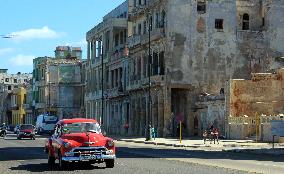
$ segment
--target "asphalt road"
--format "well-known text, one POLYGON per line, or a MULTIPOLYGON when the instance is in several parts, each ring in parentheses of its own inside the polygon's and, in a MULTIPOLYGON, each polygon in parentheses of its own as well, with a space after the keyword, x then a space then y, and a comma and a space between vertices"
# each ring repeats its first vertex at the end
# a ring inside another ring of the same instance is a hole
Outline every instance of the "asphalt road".
MULTIPOLYGON (((193 151, 181 149, 173 149, 158 147, 151 145, 140 145, 132 143, 117 142, 117 157, 114 168, 110 169, 106 168, 104 164, 95 165, 75 164, 65 171, 60 171, 57 164, 52 168, 47 165, 46 155, 43 151, 44 137, 39 137, 35 140, 17 140, 15 135, 9 134, 6 140, 0 139, 0 174, 11 173, 96 173, 123 174, 127 173, 132 174, 163 174, 208 174, 213 174, 218 173, 223 174, 232 173, 236 173, 240 174, 249 172, 241 170, 246 169, 245 165, 255 167, 253 164, 257 165, 258 162, 275 163, 275 165, 279 165, 283 164, 280 159, 269 160, 264 157, 258 157, 234 155, 223 152, 207 152, 193 151), (223 165, 227 163, 236 167, 230 167, 230 165, 223 165), (243 161, 243 166, 239 161, 243 161)), ((271 172, 278 173, 276 169, 282 169, 276 166, 271 172)))

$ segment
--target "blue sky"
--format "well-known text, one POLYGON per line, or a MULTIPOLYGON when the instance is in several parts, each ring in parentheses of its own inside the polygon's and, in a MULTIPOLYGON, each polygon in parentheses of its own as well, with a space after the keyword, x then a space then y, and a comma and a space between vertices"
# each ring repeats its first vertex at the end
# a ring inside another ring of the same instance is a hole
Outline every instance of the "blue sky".
POLYGON ((1 4, 0 17, 0 35, 2 36, 0 39, 0 69, 4 68, 8 69, 8 73, 15 73, 19 72, 26 73, 32 72, 32 59, 41 56, 54 56, 55 47, 60 45, 81 46, 83 51, 83 57, 86 58, 86 45, 85 38, 86 32, 102 21, 103 16, 125 1, 123 0, 0 0, 1 4), (13 36, 11 38, 1 38, 7 35, 13 36))

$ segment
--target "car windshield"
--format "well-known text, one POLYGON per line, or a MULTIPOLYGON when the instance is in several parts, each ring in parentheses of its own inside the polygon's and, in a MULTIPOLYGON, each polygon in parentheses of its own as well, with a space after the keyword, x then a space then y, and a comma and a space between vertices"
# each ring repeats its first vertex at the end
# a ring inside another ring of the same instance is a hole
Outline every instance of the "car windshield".
POLYGON ((58 117, 54 116, 53 116, 47 115, 49 116, 44 116, 43 121, 43 123, 48 124, 56 124, 58 120, 58 117))
POLYGON ((22 130, 27 129, 33 129, 33 125, 21 125, 20 129, 22 130))
POLYGON ((63 127, 62 131, 64 134, 75 133, 91 132, 96 133, 100 133, 101 131, 100 125, 97 123, 73 123, 69 124, 65 124, 63 127))

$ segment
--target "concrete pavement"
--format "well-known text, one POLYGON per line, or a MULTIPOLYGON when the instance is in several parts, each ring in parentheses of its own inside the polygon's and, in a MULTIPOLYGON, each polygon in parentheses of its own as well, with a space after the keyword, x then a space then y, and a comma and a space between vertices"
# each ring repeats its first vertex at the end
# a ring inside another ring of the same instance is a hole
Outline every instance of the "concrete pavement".
POLYGON ((142 143, 147 144, 151 144, 159 146, 178 147, 183 147, 194 150, 194 149, 208 151, 224 151, 240 153, 246 153, 261 154, 277 156, 284 156, 284 143, 275 143, 274 145, 274 149, 272 149, 272 144, 270 143, 261 143, 263 142, 256 143, 255 141, 251 140, 219 140, 219 143, 215 142, 216 143, 208 141, 204 144, 204 141, 202 139, 190 138, 184 139, 180 142, 178 139, 172 138, 157 138, 153 139, 150 141, 145 141, 145 137, 115 137, 116 140, 126 142, 142 143))

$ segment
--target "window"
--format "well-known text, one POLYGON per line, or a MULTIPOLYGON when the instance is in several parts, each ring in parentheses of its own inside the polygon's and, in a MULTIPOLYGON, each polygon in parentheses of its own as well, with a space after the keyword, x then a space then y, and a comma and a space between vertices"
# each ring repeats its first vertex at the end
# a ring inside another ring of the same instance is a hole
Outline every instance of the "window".
POLYGON ((223 30, 223 19, 215 19, 215 29, 223 30))
POLYGON ((158 28, 159 28, 159 15, 160 14, 156 13, 155 18, 155 27, 158 28))
POLYGON ((265 19, 266 18, 262 17, 262 26, 265 27, 265 19))
POLYGON ((13 89, 12 88, 9 84, 8 89, 9 90, 13 89))
POLYGON ((203 14, 206 13, 206 4, 205 0, 199 0, 197 3, 197 11, 199 14, 203 14))
POLYGON ((138 6, 137 5, 136 0, 134 0, 134 7, 138 6))
POLYGON ((124 34, 122 30, 120 33, 120 44, 123 44, 124 42, 124 34))
POLYGON ((141 35, 142 33, 142 28, 141 24, 138 24, 138 35, 141 35))
POLYGON ((147 24, 145 20, 143 23, 143 34, 146 34, 147 28, 147 24))
POLYGON ((136 35, 136 26, 134 26, 133 29, 133 35, 136 35))
POLYGON ((142 6, 142 0, 138 0, 140 6, 141 4, 142 6))
POLYGON ((14 79, 14 83, 17 83, 17 79, 14 79))
POLYGON ((118 46, 119 40, 119 34, 116 34, 115 37, 115 46, 118 46))
POLYGON ((9 78, 5 78, 5 82, 9 82, 9 78))
POLYGON ((161 21, 160 28, 164 28, 165 26, 165 20, 166 14, 164 10, 163 9, 161 16, 161 21))
POLYGON ((243 16, 242 29, 243 30, 249 30, 249 16, 246 12, 243 16))

